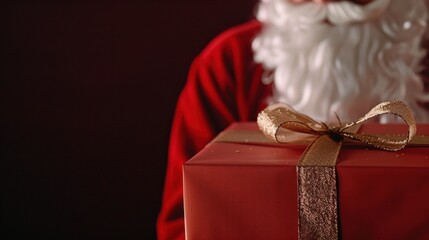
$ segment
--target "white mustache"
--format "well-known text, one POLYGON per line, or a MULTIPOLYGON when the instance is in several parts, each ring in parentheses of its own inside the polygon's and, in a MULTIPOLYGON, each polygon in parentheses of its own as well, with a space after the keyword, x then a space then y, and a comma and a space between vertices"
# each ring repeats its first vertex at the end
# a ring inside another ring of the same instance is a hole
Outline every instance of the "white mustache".
POLYGON ((274 4, 273 6, 278 14, 277 24, 284 24, 285 21, 291 21, 309 24, 327 21, 332 24, 338 25, 364 21, 375 18, 383 13, 389 4, 391 0, 375 0, 367 4, 361 5, 347 1, 327 3, 323 4, 311 2, 296 4, 285 1, 280 4, 274 4))

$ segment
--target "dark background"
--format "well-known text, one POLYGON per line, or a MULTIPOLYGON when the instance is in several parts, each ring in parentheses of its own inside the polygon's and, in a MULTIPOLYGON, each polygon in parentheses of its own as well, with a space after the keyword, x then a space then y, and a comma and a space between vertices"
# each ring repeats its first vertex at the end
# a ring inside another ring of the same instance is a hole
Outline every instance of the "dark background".
POLYGON ((1 69, 1 191, 1 239, 155 239, 155 222, 160 206, 167 155, 168 138, 176 100, 186 80, 187 71, 192 60, 214 36, 230 26, 247 21, 253 17, 255 0, 202 0, 80 1, 40 1, 8 1, 1 4, 1 56, 4 60, 1 69))

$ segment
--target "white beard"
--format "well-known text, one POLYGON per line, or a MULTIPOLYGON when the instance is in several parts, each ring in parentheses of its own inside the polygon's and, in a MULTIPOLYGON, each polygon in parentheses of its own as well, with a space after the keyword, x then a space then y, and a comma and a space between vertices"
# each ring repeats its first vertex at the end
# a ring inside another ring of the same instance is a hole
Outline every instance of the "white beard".
MULTIPOLYGON (((429 122, 429 113, 419 106, 418 102, 429 102, 429 95, 424 93, 423 83, 418 74, 422 69, 420 63, 426 52, 421 47, 421 40, 426 30, 427 10, 424 0, 376 0, 366 5, 358 5, 348 2, 337 2, 325 4, 309 3, 293 4, 285 0, 263 0, 259 7, 257 17, 265 26, 253 43, 255 62, 262 63, 266 70, 273 72, 273 95, 271 101, 287 103, 299 111, 320 121, 329 122, 337 121, 335 114, 343 121, 352 121, 364 115, 371 108, 382 101, 402 100, 412 109, 418 122, 429 122)), ((381 122, 397 121, 392 117, 384 117, 381 122)))

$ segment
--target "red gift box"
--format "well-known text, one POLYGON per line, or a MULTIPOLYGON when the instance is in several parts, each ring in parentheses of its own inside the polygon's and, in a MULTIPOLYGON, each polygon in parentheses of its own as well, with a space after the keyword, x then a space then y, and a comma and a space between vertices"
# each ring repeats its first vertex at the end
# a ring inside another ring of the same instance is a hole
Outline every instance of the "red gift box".
MULTIPOLYGON (((297 179, 296 166, 304 150, 302 146, 287 146, 275 144, 255 144, 249 142, 246 136, 262 135, 255 123, 237 123, 228 128, 226 132, 234 134, 239 138, 244 135, 241 143, 213 141, 184 165, 184 200, 186 237, 188 240, 199 239, 298 239, 297 179)), ((429 239, 429 147, 410 147, 397 152, 391 152, 363 147, 343 146, 340 152, 337 167, 337 176, 340 235, 342 239, 429 239)), ((406 132, 406 125, 390 125, 368 124, 362 127, 360 132, 379 133, 391 133, 406 132)), ((418 135, 429 135, 429 125, 418 125, 418 135)))

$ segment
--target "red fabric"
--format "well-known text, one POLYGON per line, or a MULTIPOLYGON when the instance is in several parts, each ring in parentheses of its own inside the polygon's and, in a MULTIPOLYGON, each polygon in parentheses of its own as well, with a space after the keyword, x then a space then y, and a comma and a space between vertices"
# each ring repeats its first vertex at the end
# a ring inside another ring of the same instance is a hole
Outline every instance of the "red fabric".
POLYGON ((252 60, 251 41, 260 29, 260 23, 253 21, 246 24, 230 29, 212 41, 206 49, 196 58, 191 67, 187 83, 182 92, 177 104, 170 140, 169 157, 164 191, 163 206, 158 221, 158 239, 184 239, 182 176, 182 164, 194 155, 201 149, 219 132, 235 121, 251 121, 256 119, 257 113, 265 107, 265 99, 271 92, 271 87, 261 83, 261 76, 263 71, 261 66, 256 64, 252 60))
POLYGON ((158 239, 184 239, 183 201, 182 178, 182 164, 194 155, 222 130, 232 123, 238 121, 254 121, 257 115, 266 105, 266 99, 271 93, 271 85, 264 85, 261 81, 263 71, 262 66, 253 62, 253 54, 251 48, 252 41, 261 28, 261 24, 255 20, 226 31, 212 41, 204 51, 196 58, 191 67, 187 83, 182 92, 178 101, 170 139, 169 156, 164 191, 162 208, 158 220, 158 239))

